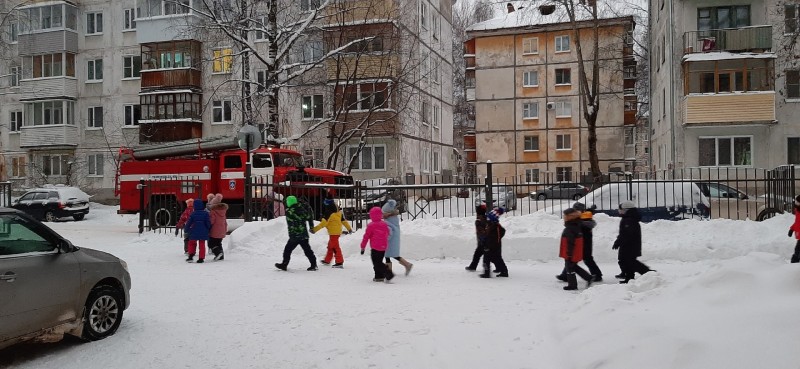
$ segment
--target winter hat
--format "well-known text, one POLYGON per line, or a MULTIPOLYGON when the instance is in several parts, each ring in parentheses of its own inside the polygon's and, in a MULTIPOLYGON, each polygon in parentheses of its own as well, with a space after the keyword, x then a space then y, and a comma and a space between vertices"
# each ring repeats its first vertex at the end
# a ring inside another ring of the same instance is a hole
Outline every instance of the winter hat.
POLYGON ((209 202, 210 205, 213 205, 221 203, 223 196, 222 194, 216 194, 209 202))
POLYGON ((185 200, 187 206, 189 207, 193 207, 194 199, 190 199, 192 198, 185 200))
POLYGON ((294 196, 288 196, 286 200, 286 203, 287 207, 290 207, 297 204, 298 202, 297 198, 294 196))
POLYGON ((572 208, 578 211, 585 211, 586 209, 586 205, 582 203, 578 202, 575 202, 572 206, 572 208))
POLYGON ((485 216, 486 214, 486 205, 484 204, 482 204, 478 206, 477 205, 475 211, 478 216, 485 216))
POLYGON ((503 215, 505 211, 502 207, 497 207, 492 210, 486 213, 487 220, 491 221, 492 222, 499 222, 499 218, 503 215))
POLYGON ((327 206, 333 205, 333 200, 328 198, 327 200, 326 198, 323 202, 324 205, 327 206))
POLYGON ((215 195, 216 194, 210 193, 207 196, 207 202, 210 203, 213 199, 215 195))
POLYGON ((393 212, 396 208, 396 201, 393 199, 389 199, 382 207, 382 211, 386 213, 388 213, 393 212))
POLYGON ((574 220, 579 219, 580 217, 581 212, 573 208, 567 208, 567 209, 563 211, 563 218, 565 222, 573 221, 574 220))
POLYGON ((636 207, 634 203, 631 201, 624 201, 619 204, 619 208, 622 209, 632 209, 636 207))

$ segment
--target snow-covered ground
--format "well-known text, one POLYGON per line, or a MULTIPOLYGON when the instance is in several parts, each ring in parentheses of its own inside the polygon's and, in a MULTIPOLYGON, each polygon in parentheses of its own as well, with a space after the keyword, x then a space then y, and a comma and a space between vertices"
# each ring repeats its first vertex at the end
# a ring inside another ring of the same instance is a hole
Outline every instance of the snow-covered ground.
MULTIPOLYGON (((785 215, 761 223, 729 220, 657 222, 644 225, 644 262, 659 271, 619 286, 612 276, 619 272, 611 246, 619 221, 600 214, 595 235, 595 254, 605 274, 605 283, 575 292, 566 292, 554 277, 562 268, 556 249, 562 227, 560 218, 542 213, 502 218, 508 231, 503 250, 512 277, 483 280, 463 269, 475 246, 471 218, 432 219, 402 222, 404 255, 416 264, 410 277, 398 276, 393 284, 373 283, 369 258, 358 254, 359 233, 341 238, 346 259, 344 270, 322 268, 316 272, 306 272, 307 261, 298 248, 287 273, 275 270, 287 235, 284 221, 243 224, 225 240, 226 261, 201 264, 185 264, 181 240, 169 234, 136 234, 136 217, 116 215, 115 208, 94 205, 86 221, 54 223, 50 225, 78 245, 108 251, 128 261, 132 276, 131 304, 116 335, 99 342, 81 343, 71 338, 56 344, 23 344, 0 351, 0 367, 7 368, 588 368, 799 368, 800 348, 800 266, 787 263, 795 242, 785 235, 793 217, 785 215)), ((316 234, 311 241, 317 255, 323 255, 327 235, 316 234)))

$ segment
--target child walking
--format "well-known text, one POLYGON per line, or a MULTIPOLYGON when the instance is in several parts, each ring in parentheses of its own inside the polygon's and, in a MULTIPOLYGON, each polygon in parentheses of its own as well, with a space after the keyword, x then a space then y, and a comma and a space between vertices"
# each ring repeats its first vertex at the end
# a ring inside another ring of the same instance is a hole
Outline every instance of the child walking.
POLYGON ((324 202, 325 209, 324 216, 319 224, 313 228, 313 232, 315 233, 325 227, 329 234, 329 238, 326 255, 321 263, 325 265, 330 265, 332 259, 335 257, 335 263, 332 268, 343 268, 344 259, 339 242, 343 226, 348 232, 352 232, 352 228, 348 221, 344 219, 342 213, 331 199, 326 199, 324 202))
POLYGON ((286 200, 287 209, 286 210, 286 218, 288 227, 289 239, 283 251, 283 262, 275 264, 275 267, 286 272, 293 251, 299 245, 308 259, 311 265, 307 270, 312 271, 318 270, 315 256, 309 244, 309 236, 307 227, 307 223, 311 223, 311 219, 312 215, 308 213, 305 207, 298 203, 298 199, 294 196, 288 196, 286 200))
POLYGON ((791 258, 791 263, 796 263, 800 262, 800 194, 794 200, 793 212, 795 217, 795 220, 789 230, 788 236, 792 237, 793 233, 797 241, 795 248, 794 253, 791 258))
POLYGON ((187 221, 184 228, 184 232, 187 232, 189 241, 187 262, 192 262, 197 248, 199 247, 199 255, 197 263, 203 263, 206 253, 206 243, 209 238, 209 233, 211 226, 209 213, 205 210, 205 206, 202 200, 196 199, 194 202, 194 209, 187 221))
POLYGON ((487 226, 488 223, 486 217, 486 208, 485 203, 475 208, 476 216, 475 225, 477 241, 477 246, 474 252, 472 261, 465 269, 468 271, 472 272, 476 271, 481 258, 484 254, 487 226))
POLYGON ((578 290, 577 283, 576 273, 587 281, 587 288, 591 285, 593 278, 589 273, 577 264, 583 259, 583 254, 584 240, 581 228, 581 212, 573 208, 567 208, 563 213, 565 227, 562 233, 560 245, 560 251, 559 256, 565 260, 565 265, 566 277, 568 285, 562 288, 565 290, 578 290))
POLYGON ((371 221, 367 226, 361 244, 361 254, 364 254, 367 243, 369 243, 371 248, 371 259, 374 271, 373 282, 382 282, 391 280, 394 276, 383 261, 388 244, 389 237, 391 236, 391 231, 388 225, 383 220, 383 214, 381 208, 376 206, 369 210, 369 214, 371 221))
POLYGON ((391 257, 395 259, 405 268, 405 275, 408 276, 414 265, 400 256, 400 223, 399 212, 396 208, 396 201, 393 199, 389 199, 382 207, 383 216, 391 231, 391 236, 389 237, 388 246, 385 254, 386 266, 391 273, 392 267, 391 257))
MULTIPOLYGON (((186 208, 181 215, 176 225, 175 234, 177 237, 179 229, 183 229, 190 216, 194 209, 194 199, 186 199, 186 208)), ((183 236, 184 236, 183 242, 184 244, 184 254, 188 256, 188 249, 189 241, 187 232, 184 232, 183 236)))
POLYGON ((495 265, 498 273, 497 277, 509 277, 507 266, 502 258, 502 240, 506 231, 499 223, 499 218, 504 212, 504 208, 495 208, 486 214, 487 223, 486 230, 486 237, 484 245, 484 257, 483 261, 484 267, 484 273, 479 276, 482 278, 491 278, 491 264, 495 265))
POLYGON ((214 255, 213 260, 218 261, 224 260, 224 254, 222 246, 222 242, 227 233, 227 224, 226 213, 229 207, 227 204, 221 202, 224 197, 220 194, 216 194, 213 199, 209 202, 209 209, 211 225, 211 229, 209 235, 209 248, 214 255))
POLYGON ((611 249, 618 250, 618 262, 622 273, 614 277, 622 279, 621 284, 628 283, 630 279, 634 279, 635 273, 644 274, 652 270, 648 266, 636 259, 641 256, 642 250, 642 243, 640 222, 641 218, 640 214, 633 201, 625 201, 619 204, 619 212, 622 216, 618 236, 611 249))

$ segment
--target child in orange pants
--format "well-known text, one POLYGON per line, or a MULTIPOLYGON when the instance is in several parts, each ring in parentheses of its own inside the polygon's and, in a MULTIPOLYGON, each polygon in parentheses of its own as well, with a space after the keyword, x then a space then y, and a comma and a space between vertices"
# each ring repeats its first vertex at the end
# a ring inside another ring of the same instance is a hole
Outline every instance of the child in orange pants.
POLYGON ((342 233, 342 227, 346 228, 347 232, 352 232, 352 228, 348 221, 344 219, 342 213, 331 199, 326 199, 324 203, 324 216, 321 221, 312 231, 315 233, 325 227, 329 234, 329 241, 326 255, 321 263, 325 265, 330 265, 331 260, 335 257, 335 263, 332 268, 343 268, 343 264, 344 258, 339 243, 339 238, 342 233))

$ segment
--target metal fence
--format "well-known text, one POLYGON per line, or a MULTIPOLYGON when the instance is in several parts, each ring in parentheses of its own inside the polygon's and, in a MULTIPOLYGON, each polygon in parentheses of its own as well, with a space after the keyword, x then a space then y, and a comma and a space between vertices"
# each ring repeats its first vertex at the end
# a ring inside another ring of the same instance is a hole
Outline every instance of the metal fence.
POLYGON ((12 182, 0 182, 0 207, 10 207, 12 203, 12 182))
POLYGON ((139 192, 139 221, 138 225, 139 233, 146 231, 169 232, 183 233, 175 227, 181 215, 187 206, 184 200, 188 198, 205 200, 205 193, 209 192, 198 178, 192 177, 186 177, 177 182, 171 179, 159 179, 141 180, 138 186, 139 192))

